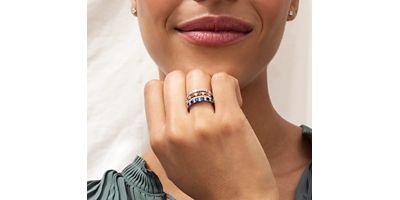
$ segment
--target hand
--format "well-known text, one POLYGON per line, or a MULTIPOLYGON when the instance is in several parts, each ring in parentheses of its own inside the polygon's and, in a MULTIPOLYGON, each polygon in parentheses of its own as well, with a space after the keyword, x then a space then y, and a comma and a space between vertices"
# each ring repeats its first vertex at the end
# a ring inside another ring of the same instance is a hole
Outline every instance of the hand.
POLYGON ((239 85, 237 79, 223 72, 217 73, 211 76, 200 70, 191 70, 186 76, 182 71, 174 71, 166 75, 164 81, 158 80, 149 81, 145 87, 145 100, 146 116, 149 130, 151 147, 162 165, 169 179, 179 188, 194 199, 278 199, 278 191, 272 171, 266 156, 250 124, 241 109, 242 102, 239 85), (198 103, 192 106, 189 113, 185 104, 187 93, 195 89, 207 89, 213 92, 215 105, 205 102, 198 103))

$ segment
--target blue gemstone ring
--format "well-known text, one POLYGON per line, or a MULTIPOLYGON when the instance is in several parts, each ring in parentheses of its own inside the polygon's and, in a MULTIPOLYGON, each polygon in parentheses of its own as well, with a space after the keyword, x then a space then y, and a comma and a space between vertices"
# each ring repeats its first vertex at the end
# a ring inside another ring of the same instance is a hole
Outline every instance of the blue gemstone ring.
POLYGON ((187 100, 186 103, 188 111, 190 110, 190 107, 197 103, 203 102, 207 102, 213 104, 214 104, 214 97, 211 95, 199 95, 201 96, 197 96, 190 98, 192 99, 187 100))

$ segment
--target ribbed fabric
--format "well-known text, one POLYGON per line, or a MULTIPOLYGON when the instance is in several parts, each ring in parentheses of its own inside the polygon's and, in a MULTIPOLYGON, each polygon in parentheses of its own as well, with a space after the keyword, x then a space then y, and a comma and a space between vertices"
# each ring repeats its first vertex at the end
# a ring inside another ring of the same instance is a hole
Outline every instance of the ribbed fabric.
MULTIPOLYGON (((90 200, 168 200, 166 199, 175 200, 173 196, 164 192, 162 185, 157 175, 152 171, 146 169, 145 164, 146 161, 140 156, 136 156, 133 162, 129 165, 120 173, 119 173, 114 170, 107 170, 101 180, 89 181, 87 183, 87 199, 90 200)), ((312 200, 311 180, 312 178, 311 174, 312 168, 311 161, 304 171, 296 190, 295 200, 312 200)), ((312 129, 304 125, 300 125, 303 131, 303 136, 311 141, 312 137, 312 129)))
MULTIPOLYGON (((296 188, 295 200, 311 200, 312 198, 312 163, 310 160, 310 162, 304 171, 298 185, 297 190, 296 188)), ((300 125, 303 131, 303 137, 306 137, 311 143, 312 141, 312 129, 304 125, 300 125)))
POLYGON ((175 200, 175 198, 171 195, 164 193, 162 185, 157 175, 153 172, 145 168, 145 160, 139 156, 136 156, 133 162, 129 165, 120 173, 119 173, 114 170, 107 170, 101 180, 89 181, 87 183, 87 199, 90 200, 168 200, 166 199, 175 200))

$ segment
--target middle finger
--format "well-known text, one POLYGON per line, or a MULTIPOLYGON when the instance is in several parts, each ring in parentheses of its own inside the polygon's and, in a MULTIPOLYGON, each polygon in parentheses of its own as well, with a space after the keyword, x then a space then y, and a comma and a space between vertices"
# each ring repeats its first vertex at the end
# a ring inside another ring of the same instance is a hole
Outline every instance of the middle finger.
MULTIPOLYGON (((196 90, 205 89, 211 91, 211 76, 203 71, 198 69, 194 69, 187 74, 186 79, 186 83, 187 95, 189 95, 192 91, 196 90)), ((208 102, 200 102, 192 105, 189 109, 190 115, 195 117, 200 117, 205 115, 209 115, 210 113, 214 113, 214 109, 213 104, 212 104, 208 102)))

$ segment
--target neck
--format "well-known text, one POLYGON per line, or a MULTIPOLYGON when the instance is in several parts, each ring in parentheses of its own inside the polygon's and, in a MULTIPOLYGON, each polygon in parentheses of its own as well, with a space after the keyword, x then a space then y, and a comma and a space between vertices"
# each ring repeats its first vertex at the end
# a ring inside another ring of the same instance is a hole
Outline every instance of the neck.
POLYGON ((293 153, 302 148, 299 146, 301 143, 301 134, 295 134, 296 132, 300 133, 302 129, 288 122, 279 115, 273 107, 272 103, 269 96, 267 78, 267 74, 265 70, 258 75, 258 77, 245 87, 241 89, 243 101, 242 109, 250 123, 259 140, 270 163, 272 168, 283 169, 282 166, 287 162, 288 158, 293 156, 293 153))

